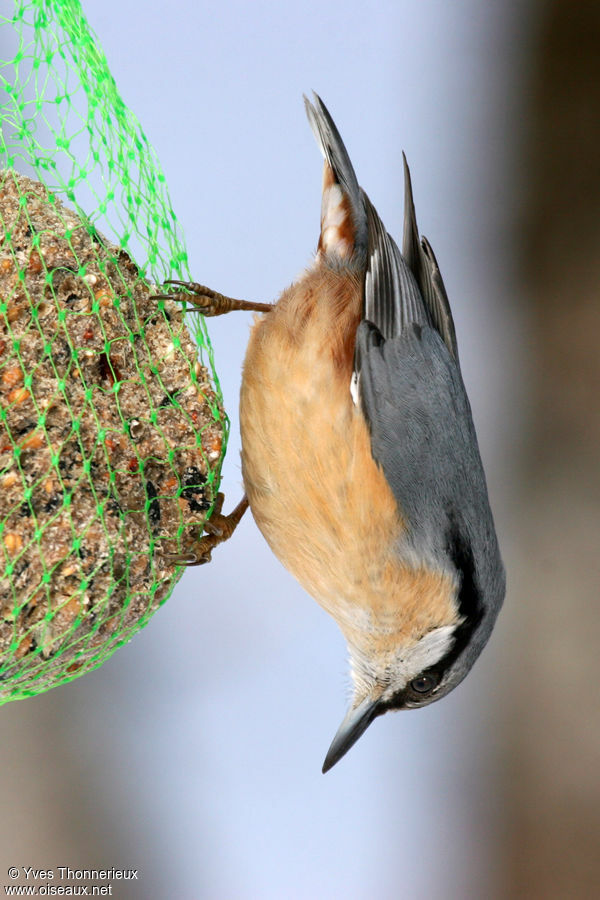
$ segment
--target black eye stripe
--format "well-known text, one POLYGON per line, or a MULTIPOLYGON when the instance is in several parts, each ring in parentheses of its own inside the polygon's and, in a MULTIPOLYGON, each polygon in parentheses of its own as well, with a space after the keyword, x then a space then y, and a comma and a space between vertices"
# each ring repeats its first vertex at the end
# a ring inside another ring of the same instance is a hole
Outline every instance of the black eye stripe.
POLYGON ((479 625, 484 613, 482 598, 476 574, 472 547, 459 527, 454 517, 449 515, 450 527, 446 536, 446 551, 460 578, 458 596, 459 614, 464 621, 454 629, 453 642, 446 654, 436 665, 439 682, 443 673, 450 668, 469 643, 473 634, 479 625))
POLYGON ((451 526, 446 538, 446 551, 461 579, 458 596, 459 610, 461 617, 469 624, 475 625, 480 621, 483 611, 481 594, 476 580, 473 553, 470 543, 461 532, 456 522, 450 517, 451 526))

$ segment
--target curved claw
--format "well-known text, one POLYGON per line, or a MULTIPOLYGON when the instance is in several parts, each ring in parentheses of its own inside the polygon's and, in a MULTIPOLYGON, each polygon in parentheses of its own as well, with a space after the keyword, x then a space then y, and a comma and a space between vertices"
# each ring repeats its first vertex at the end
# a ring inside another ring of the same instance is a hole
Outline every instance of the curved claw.
POLYGON ((196 553, 191 552, 186 553, 162 553, 161 557, 171 565, 192 566, 198 564, 196 553))
POLYGON ((211 551, 209 550, 199 555, 193 551, 189 551, 180 553, 168 553, 170 552, 161 553, 161 556, 168 564, 181 566, 192 567, 202 565, 211 561, 211 551))
POLYGON ((231 513, 226 516, 221 513, 222 506, 224 501, 224 496, 220 491, 216 499, 212 517, 203 525, 206 534, 198 540, 193 549, 180 552, 166 552, 158 551, 163 559, 170 564, 190 567, 202 565, 211 561, 213 549, 221 543, 230 538, 242 517, 248 506, 248 501, 245 495, 231 513))
MULTIPOLYGON (((203 285, 196 282, 187 281, 175 279, 166 279, 163 284, 168 285, 172 285, 178 288, 182 288, 190 294, 204 295, 206 294, 210 295, 214 293, 203 285)), ((189 297, 190 300, 193 300, 193 297, 189 297)), ((182 293, 178 291, 177 293, 182 293)))
POLYGON ((204 524, 204 531, 208 534, 217 537, 223 536, 224 531, 224 527, 219 523, 218 516, 214 516, 217 521, 213 521, 213 517, 204 524))

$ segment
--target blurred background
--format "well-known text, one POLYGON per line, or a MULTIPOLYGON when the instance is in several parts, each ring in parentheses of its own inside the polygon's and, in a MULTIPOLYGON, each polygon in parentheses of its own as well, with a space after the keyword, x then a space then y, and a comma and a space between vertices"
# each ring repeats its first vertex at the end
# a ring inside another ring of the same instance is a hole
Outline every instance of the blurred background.
MULTIPOLYGON (((215 551, 212 565, 186 572, 171 599, 143 632, 99 670, 65 687, 1 708, 0 884, 10 865, 139 868, 139 882, 113 886, 113 897, 200 900, 219 898, 407 898, 584 898, 600 896, 600 692, 597 685, 600 563, 599 395, 600 182, 600 3, 518 0, 495 4, 447 0, 302 3, 176 0, 170 3, 83 2, 122 93, 158 152, 187 241, 191 270, 198 280, 233 296, 271 301, 309 261, 318 237, 322 161, 305 118, 301 93, 318 90, 340 128, 359 176, 392 235, 402 234, 402 148, 411 166, 419 226, 434 246, 452 302, 465 381, 469 390, 508 576, 507 604, 489 646, 465 683, 445 701, 418 712, 380 718, 332 773, 321 776, 321 762, 346 708, 346 650, 335 626, 273 558, 248 515, 231 542, 215 551)), ((240 314, 208 323, 232 429, 223 483, 230 509, 242 495, 236 399, 251 316, 240 314)))

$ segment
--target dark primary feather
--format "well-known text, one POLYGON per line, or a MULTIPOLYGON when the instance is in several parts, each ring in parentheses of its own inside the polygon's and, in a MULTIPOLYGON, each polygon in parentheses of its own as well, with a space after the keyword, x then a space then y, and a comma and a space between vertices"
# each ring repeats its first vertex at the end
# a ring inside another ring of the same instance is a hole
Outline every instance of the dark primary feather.
POLYGON ((385 338, 394 337, 411 324, 434 325, 454 358, 458 360, 455 332, 451 311, 440 272, 432 248, 426 239, 419 240, 409 167, 403 154, 405 182, 405 195, 403 249, 401 254, 392 237, 388 234, 376 211, 363 192, 363 200, 367 213, 368 239, 368 264, 365 282, 365 318, 377 326, 385 338))
POLYGON ((376 210, 363 191, 363 200, 367 213, 368 237, 368 264, 365 280, 364 307, 364 318, 374 324, 386 339, 395 337, 411 324, 427 325, 430 321, 416 281, 393 239, 386 231, 376 210))
POLYGON ((403 154, 405 189, 404 224, 402 253, 407 264, 414 275, 432 322, 442 337, 446 345, 454 357, 458 362, 458 354, 454 324, 447 296, 437 261, 430 245, 426 238, 419 239, 413 196, 410 172, 405 155, 403 154))

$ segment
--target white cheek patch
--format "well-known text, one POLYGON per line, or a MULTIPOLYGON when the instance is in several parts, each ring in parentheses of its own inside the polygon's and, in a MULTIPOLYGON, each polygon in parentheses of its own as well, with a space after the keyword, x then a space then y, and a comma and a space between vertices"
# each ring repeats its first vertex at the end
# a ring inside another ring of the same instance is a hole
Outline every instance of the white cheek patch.
POLYGON ((429 632, 405 655, 404 663, 407 680, 414 678, 422 671, 440 661, 452 645, 455 625, 442 626, 429 632))
POLYGON ((386 700, 405 688, 409 682, 425 670, 439 662, 451 648, 456 625, 448 625, 433 629, 410 648, 404 647, 394 655, 386 653, 385 658, 374 657, 372 653, 362 653, 356 647, 350 646, 351 669, 354 688, 354 697, 360 700, 369 695, 378 696, 386 700))
POLYGON ((409 682, 423 671, 440 661, 452 646, 455 625, 450 626, 442 626, 429 632, 409 650, 403 652, 402 656, 398 658, 393 668, 393 676, 389 681, 389 686, 383 694, 384 699, 389 697, 406 686, 409 682))

